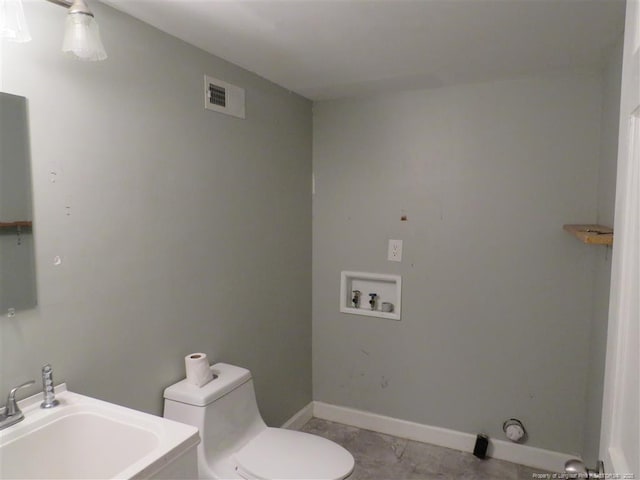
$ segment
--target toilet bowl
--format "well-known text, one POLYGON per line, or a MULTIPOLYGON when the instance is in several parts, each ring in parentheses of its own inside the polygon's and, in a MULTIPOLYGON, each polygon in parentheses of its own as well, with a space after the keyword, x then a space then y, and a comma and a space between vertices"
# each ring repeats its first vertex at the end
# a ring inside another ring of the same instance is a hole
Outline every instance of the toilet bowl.
POLYGON ((243 368, 219 362, 211 367, 215 379, 202 387, 197 387, 183 380, 165 389, 164 417, 169 419, 196 426, 199 430, 202 440, 198 447, 198 473, 200 479, 250 479, 273 480, 277 479, 316 480, 341 480, 350 475, 354 466, 353 456, 344 448, 325 438, 297 431, 268 427, 262 419, 258 410, 251 373, 243 368))

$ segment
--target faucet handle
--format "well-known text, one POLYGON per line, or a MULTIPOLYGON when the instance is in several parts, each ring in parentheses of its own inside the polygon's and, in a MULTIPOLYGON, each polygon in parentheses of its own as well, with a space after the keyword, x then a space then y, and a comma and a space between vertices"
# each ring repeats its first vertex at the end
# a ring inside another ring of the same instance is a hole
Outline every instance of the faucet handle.
POLYGON ((41 408, 45 409, 52 408, 58 405, 59 401, 55 399, 55 391, 53 379, 53 370, 51 364, 45 364, 42 368, 43 397, 43 401, 40 406, 41 408))
POLYGON ((31 380, 26 382, 11 389, 9 394, 7 398, 5 415, 12 416, 20 412, 20 410, 17 405, 15 397, 17 391, 22 388, 35 384, 35 380, 31 380))

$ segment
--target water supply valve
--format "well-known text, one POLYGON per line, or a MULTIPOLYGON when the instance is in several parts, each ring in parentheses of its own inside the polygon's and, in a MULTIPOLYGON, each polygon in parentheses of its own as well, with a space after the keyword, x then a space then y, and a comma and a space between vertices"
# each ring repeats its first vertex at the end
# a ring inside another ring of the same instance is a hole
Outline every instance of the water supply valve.
POLYGON ((357 290, 355 290, 351 293, 353 294, 352 303, 355 309, 360 307, 360 303, 361 291, 357 290))
POLYGON ((379 296, 375 293, 369 293, 370 299, 369 303, 371 307, 371 310, 375 310, 378 297, 379 296))

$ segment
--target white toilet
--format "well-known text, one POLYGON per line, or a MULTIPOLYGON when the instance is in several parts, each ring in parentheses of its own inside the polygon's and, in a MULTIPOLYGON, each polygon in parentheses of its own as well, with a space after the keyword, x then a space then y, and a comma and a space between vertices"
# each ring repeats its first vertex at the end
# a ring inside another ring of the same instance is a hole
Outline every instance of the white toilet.
POLYGON ((183 380, 165 389, 164 417, 170 419, 195 426, 199 429, 202 441, 197 448, 199 479, 251 479, 342 480, 352 473, 354 465, 353 456, 342 447, 322 437, 296 431, 267 427, 260 415, 257 406, 252 378, 249 370, 228 364, 219 363, 210 367, 217 378, 200 388, 183 380))

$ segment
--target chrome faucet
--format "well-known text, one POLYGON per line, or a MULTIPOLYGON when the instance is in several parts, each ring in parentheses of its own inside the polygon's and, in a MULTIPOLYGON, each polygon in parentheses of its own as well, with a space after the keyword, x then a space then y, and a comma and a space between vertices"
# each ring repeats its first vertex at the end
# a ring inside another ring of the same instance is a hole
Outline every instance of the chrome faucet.
POLYGON ((17 423, 24 419, 24 415, 18 406, 15 397, 17 390, 35 384, 35 380, 31 380, 13 388, 10 392, 8 396, 4 411, 0 416, 0 430, 1 430, 17 423))

